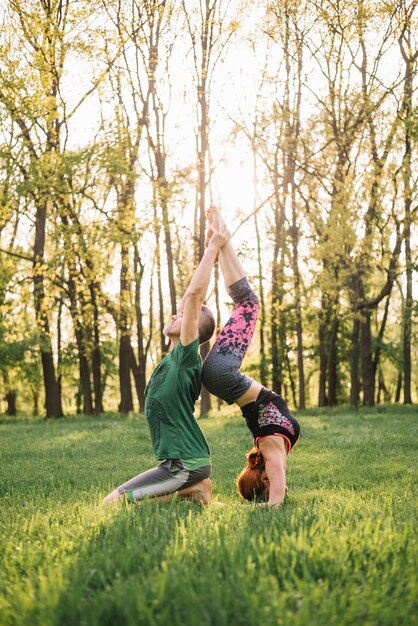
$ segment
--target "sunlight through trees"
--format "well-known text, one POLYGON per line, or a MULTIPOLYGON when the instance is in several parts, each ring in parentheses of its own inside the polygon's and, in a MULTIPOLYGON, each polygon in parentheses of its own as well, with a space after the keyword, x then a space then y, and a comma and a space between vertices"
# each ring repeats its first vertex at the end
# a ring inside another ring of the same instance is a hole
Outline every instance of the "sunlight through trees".
MULTIPOLYGON (((239 250, 261 302, 260 325, 244 367, 297 407, 418 401, 417 291, 418 108, 417 104, 418 20, 417 0, 361 1, 250 0, 80 0, 3 0, 0 46, 0 410, 11 413, 24 408, 56 418, 69 411, 97 414, 110 409, 125 413, 143 409, 147 375, 168 348, 162 329, 180 300, 194 267, 203 254, 206 224, 205 212, 211 201, 219 202, 235 234, 239 250)), ((228 296, 216 279, 207 303, 226 319, 228 296)), ((212 406, 209 394, 202 393, 202 415, 212 406)))

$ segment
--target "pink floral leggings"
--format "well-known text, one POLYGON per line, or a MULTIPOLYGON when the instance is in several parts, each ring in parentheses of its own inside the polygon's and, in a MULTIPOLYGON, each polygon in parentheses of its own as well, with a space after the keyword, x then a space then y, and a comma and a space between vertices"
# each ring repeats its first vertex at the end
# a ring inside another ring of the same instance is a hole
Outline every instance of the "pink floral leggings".
POLYGON ((259 307, 258 299, 245 277, 229 287, 230 294, 235 304, 231 317, 220 332, 212 348, 203 364, 202 381, 208 391, 230 404, 246 392, 253 380, 240 371, 241 364, 250 344, 255 328, 259 307))

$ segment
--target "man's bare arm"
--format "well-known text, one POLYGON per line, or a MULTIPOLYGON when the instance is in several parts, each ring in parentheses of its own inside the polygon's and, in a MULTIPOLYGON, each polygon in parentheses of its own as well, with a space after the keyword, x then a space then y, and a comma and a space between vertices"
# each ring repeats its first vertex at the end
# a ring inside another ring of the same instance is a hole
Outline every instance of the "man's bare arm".
POLYGON ((183 318, 180 335, 180 340, 183 345, 187 345, 196 339, 198 335, 198 328, 201 306, 205 298, 215 260, 221 247, 226 243, 229 233, 225 228, 221 232, 215 231, 210 239, 209 244, 203 257, 194 273, 188 288, 179 306, 179 313, 183 313, 183 318))

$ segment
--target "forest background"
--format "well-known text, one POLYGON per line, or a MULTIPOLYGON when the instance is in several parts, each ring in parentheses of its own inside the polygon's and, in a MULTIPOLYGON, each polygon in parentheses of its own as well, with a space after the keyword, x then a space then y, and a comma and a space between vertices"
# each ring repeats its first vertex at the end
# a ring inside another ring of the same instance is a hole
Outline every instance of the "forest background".
MULTIPOLYGON (((57 418, 64 413, 143 410, 146 379, 169 347, 161 329, 173 313, 204 250, 205 212, 211 201, 220 205, 232 229, 237 247, 261 302, 260 321, 244 368, 297 407, 416 401, 418 397, 417 286, 417 182, 418 109, 416 99, 418 32, 417 0, 281 0, 260 2, 245 0, 3 0, 0 48, 0 411, 15 414, 18 409, 57 418)), ((228 299, 216 267, 208 298, 219 327, 228 316, 228 299)), ((200 412, 206 414, 215 401, 203 390, 200 412)))

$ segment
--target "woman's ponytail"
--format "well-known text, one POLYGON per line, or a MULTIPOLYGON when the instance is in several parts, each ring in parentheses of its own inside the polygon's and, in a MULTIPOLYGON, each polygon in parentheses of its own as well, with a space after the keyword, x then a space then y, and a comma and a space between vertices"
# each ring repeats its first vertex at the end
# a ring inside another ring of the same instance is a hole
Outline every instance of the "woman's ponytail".
POLYGON ((266 497, 266 484, 261 478, 265 463, 264 458, 257 448, 254 448, 246 455, 247 459, 247 465, 240 473, 237 480, 238 491, 243 498, 247 500, 252 500, 266 497))
POLYGON ((260 469, 264 468, 265 463, 264 459, 262 455, 259 451, 258 448, 254 447, 246 456, 247 458, 247 462, 248 466, 252 469, 260 469))

